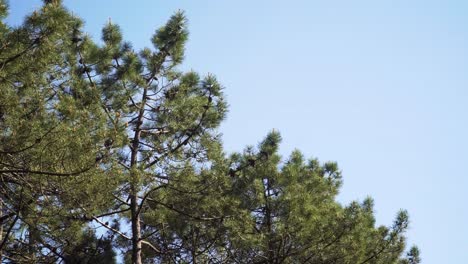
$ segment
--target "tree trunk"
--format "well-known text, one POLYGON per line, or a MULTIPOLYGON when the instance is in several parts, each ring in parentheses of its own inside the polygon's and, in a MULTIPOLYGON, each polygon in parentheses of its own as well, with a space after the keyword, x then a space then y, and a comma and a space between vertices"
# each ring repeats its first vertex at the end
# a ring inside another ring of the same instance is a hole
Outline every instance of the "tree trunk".
POLYGON ((131 148, 131 162, 130 166, 131 170, 131 200, 130 205, 131 211, 132 233, 132 264, 142 264, 142 260, 141 251, 142 247, 141 236, 140 213, 139 209, 138 194, 140 190, 139 187, 139 176, 137 172, 135 172, 138 166, 138 156, 140 141, 141 131, 141 127, 143 123, 143 119, 144 115, 148 86, 144 90, 142 95, 141 106, 136 122, 135 131, 131 148))
POLYGON ((140 216, 138 210, 138 205, 137 190, 134 188, 132 188, 131 207, 131 211, 132 233, 132 263, 135 264, 140 264, 142 263, 141 252, 142 243, 141 242, 141 237, 140 216))
MULTIPOLYGON (((1 221, 0 224, 0 241, 3 241, 3 221, 1 221)), ((4 199, 0 198, 0 218, 3 217, 3 200, 4 199)), ((2 263, 3 251, 4 250, 0 249, 0 263, 2 263)))
POLYGON ((142 264, 141 249, 142 246, 141 239, 140 212, 139 211, 138 194, 139 190, 138 185, 139 185, 138 174, 134 170, 137 165, 137 156, 139 137, 139 132, 137 128, 134 139, 131 160, 132 165, 131 166, 132 169, 131 174, 131 187, 130 202, 131 214, 132 236, 132 264, 142 264))

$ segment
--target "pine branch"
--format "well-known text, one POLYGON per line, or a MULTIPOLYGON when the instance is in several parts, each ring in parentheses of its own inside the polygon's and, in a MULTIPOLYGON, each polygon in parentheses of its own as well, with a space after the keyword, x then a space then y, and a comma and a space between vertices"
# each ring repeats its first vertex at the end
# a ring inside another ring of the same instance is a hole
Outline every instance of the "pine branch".
POLYGON ((133 239, 122 232, 116 229, 115 229, 102 221, 97 218, 98 217, 92 216, 91 218, 100 224, 107 229, 111 231, 116 234, 120 235, 121 237, 127 239, 127 240, 131 240, 133 239))

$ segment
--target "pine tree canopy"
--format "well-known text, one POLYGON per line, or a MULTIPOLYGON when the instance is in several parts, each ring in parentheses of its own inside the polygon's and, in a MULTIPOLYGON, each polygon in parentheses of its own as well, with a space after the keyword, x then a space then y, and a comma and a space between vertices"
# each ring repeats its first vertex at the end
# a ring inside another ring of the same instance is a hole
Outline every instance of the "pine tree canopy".
POLYGON ((43 1, 42 7, 26 17, 22 25, 13 27, 3 22, 8 10, 6 0, 0 0, 0 241, 1 263, 116 263, 118 258, 127 263, 284 263, 415 264, 420 262, 418 249, 414 247, 405 253, 405 232, 408 227, 407 211, 398 212, 392 226, 376 226, 372 198, 344 205, 335 201, 341 185, 341 172, 335 162, 322 163, 315 159, 308 160, 297 150, 284 160, 277 151, 282 137, 273 130, 255 147, 248 147, 241 153, 225 154, 218 129, 227 112, 222 86, 214 75, 201 75, 195 72, 183 72, 178 69, 184 58, 184 47, 188 37, 187 20, 183 12, 177 12, 151 36, 152 47, 136 50, 123 38, 119 26, 110 22, 102 29, 102 45, 83 32, 83 22, 66 9, 59 0, 43 1))

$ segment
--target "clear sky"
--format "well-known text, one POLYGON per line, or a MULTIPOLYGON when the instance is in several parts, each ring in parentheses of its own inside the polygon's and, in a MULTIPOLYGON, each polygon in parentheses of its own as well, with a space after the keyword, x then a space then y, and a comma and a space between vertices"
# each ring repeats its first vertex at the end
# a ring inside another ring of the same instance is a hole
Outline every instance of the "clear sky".
MULTIPOLYGON (((344 185, 338 200, 346 202, 371 196, 375 199, 377 223, 389 225, 399 208, 408 209, 411 219, 409 243, 419 245, 424 264, 468 263, 468 174, 468 1, 456 0, 354 0, 302 0, 277 1, 271 0, 239 0, 233 1, 129 0, 64 0, 67 6, 86 21, 86 30, 96 38, 100 38, 100 29, 110 18, 121 26, 125 37, 137 48, 150 45, 150 35, 178 9, 184 9, 190 21, 190 35, 183 69, 193 69, 202 73, 214 73, 224 85, 231 111, 221 128, 227 151, 242 150, 247 144, 257 144, 270 129, 278 129, 283 136, 282 153, 285 157, 297 147, 309 157, 337 161, 343 171, 344 185)), ((17 25, 24 15, 40 5, 38 0, 10 0, 11 14, 8 21, 17 25)))

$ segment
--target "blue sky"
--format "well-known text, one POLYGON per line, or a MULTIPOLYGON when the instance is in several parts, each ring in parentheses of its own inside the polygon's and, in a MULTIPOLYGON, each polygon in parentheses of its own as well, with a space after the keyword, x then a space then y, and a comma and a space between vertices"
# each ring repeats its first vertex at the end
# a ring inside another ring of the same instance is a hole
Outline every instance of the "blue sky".
MULTIPOLYGON (((184 9, 190 21, 190 35, 183 69, 216 74, 224 87, 231 110, 221 128, 227 151, 242 150, 247 144, 257 144, 270 129, 278 129, 283 135, 282 153, 286 157, 295 147, 310 157, 337 161, 343 171, 344 185, 338 200, 345 202, 370 196, 374 198, 378 224, 389 225, 399 208, 408 209, 412 223, 408 235, 410 244, 417 244, 422 252, 423 264, 464 263, 468 258, 468 181, 466 165, 468 154, 468 1, 376 0, 265 1, 221 1, 141 0, 137 1, 109 0, 96 1, 86 0, 77 1, 65 0, 67 6, 86 21, 86 30, 96 38, 100 38, 100 29, 110 18, 122 27, 125 38, 139 48, 150 45, 150 36, 175 10, 184 9)), ((11 15, 7 20, 17 25, 24 15, 40 5, 40 1, 10 0, 11 15)))

